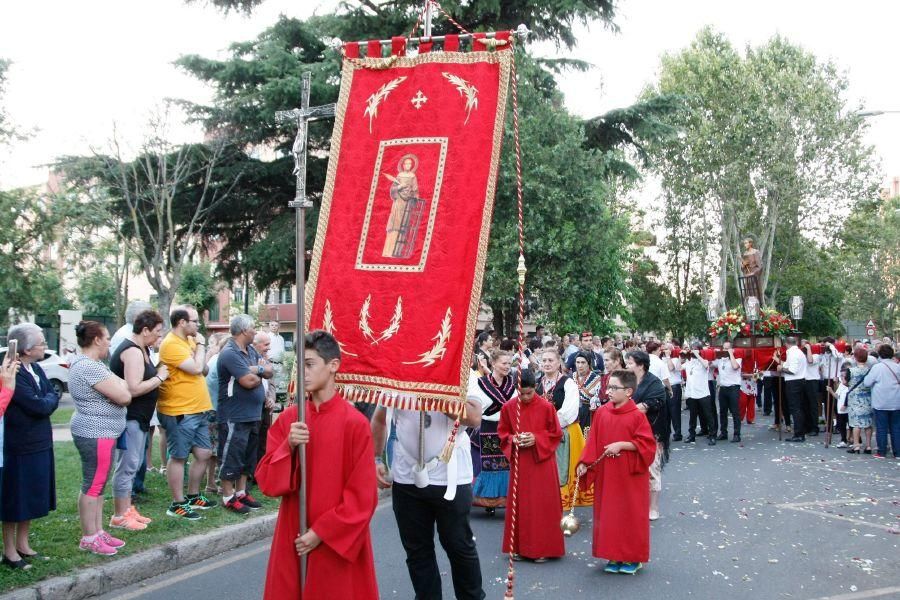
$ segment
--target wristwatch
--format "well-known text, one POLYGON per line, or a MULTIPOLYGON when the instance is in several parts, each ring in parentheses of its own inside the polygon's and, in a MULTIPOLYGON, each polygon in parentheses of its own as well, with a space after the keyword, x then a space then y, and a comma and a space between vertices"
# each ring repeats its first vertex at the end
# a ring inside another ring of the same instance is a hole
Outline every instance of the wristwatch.
POLYGON ((264 374, 264 367, 260 365, 258 366, 257 367, 257 373, 260 377, 261 376, 264 374))

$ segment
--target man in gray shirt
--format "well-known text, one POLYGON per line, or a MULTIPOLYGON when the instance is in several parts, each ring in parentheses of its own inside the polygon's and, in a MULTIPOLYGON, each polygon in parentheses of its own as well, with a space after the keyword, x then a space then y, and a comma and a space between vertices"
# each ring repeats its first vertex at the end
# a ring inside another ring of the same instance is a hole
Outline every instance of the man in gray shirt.
POLYGON ((870 368, 862 384, 871 389, 871 400, 875 418, 877 452, 875 456, 879 458, 885 458, 887 454, 887 442, 889 434, 893 454, 895 458, 900 458, 900 365, 894 359, 894 350, 889 344, 882 344, 878 349, 878 362, 870 368))

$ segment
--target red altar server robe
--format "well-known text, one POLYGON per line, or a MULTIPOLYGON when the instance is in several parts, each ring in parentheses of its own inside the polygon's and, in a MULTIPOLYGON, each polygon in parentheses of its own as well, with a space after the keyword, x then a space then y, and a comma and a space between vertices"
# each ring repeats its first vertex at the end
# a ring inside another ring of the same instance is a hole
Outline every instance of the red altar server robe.
POLYGON ((617 409, 610 401, 597 410, 580 462, 590 465, 602 455, 607 445, 621 441, 631 441, 638 451, 622 451, 618 457, 606 457, 591 469, 585 477, 588 481, 593 477, 594 489, 593 556, 619 562, 645 562, 649 560, 650 542, 649 501, 649 467, 654 461, 657 444, 646 416, 638 410, 634 402, 630 400, 617 409))
MULTIPOLYGON (((555 407, 542 397, 536 394, 530 402, 524 403, 517 398, 506 402, 501 410, 498 432, 502 449, 513 469, 513 436, 517 433, 515 425, 517 407, 521 406, 520 425, 517 432, 530 432, 535 435, 535 445, 527 448, 520 448, 518 454, 518 487, 516 501, 517 522, 515 548, 511 544, 510 526, 513 514, 509 506, 506 511, 502 551, 513 552, 528 558, 560 557, 565 555, 565 546, 560 524, 562 505, 559 490, 560 485, 555 457, 556 449, 563 437, 555 407)), ((507 498, 511 500, 513 480, 511 476, 507 498)))
POLYGON ((366 418, 338 394, 317 409, 308 401, 306 415, 311 438, 307 446, 307 505, 308 525, 323 541, 308 554, 305 589, 299 593, 299 558, 296 552, 295 542, 299 528, 299 468, 297 456, 290 448, 288 438, 291 424, 297 420, 297 405, 287 408, 268 432, 267 451, 256 469, 256 478, 261 491, 268 496, 282 496, 268 565, 264 598, 268 600, 292 600, 302 598, 309 600, 341 599, 366 600, 378 598, 369 525, 377 504, 377 492, 370 425, 366 418))

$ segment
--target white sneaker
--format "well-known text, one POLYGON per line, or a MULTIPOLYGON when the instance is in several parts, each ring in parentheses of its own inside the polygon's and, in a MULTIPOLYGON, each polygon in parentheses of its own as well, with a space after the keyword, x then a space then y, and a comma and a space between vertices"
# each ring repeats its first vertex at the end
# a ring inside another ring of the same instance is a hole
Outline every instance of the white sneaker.
POLYGON ((842 441, 835 446, 838 448, 847 448, 848 446, 849 445, 845 442, 842 441))
POLYGON ((658 511, 651 510, 649 514, 649 520, 652 521, 658 520, 660 517, 660 515, 658 511))

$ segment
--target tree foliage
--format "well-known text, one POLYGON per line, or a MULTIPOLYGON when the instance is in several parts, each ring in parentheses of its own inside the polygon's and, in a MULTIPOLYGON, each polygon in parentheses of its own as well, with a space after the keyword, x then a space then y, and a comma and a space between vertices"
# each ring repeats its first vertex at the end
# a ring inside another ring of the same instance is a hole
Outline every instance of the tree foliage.
POLYGON ((808 249, 835 237, 845 216, 860 202, 872 196, 877 184, 871 149, 861 140, 865 125, 844 98, 848 82, 833 63, 819 61, 812 54, 778 36, 758 48, 749 48, 741 55, 722 35, 704 28, 687 50, 663 58, 659 80, 646 94, 647 99, 674 94, 687 98, 684 108, 672 118, 681 133, 677 138, 651 144, 649 151, 662 180, 666 196, 664 222, 668 230, 667 264, 678 264, 680 279, 690 291, 692 280, 698 279, 700 294, 735 303, 741 252, 740 239, 752 235, 762 255, 761 285, 765 303, 772 304, 793 289, 790 268, 814 255, 808 249))
POLYGON ((33 189, 19 188, 0 192, 0 279, 4 286, 4 293, 0 295, 0 323, 15 322, 29 314, 43 314, 56 315, 58 310, 71 308, 72 303, 66 296, 59 273, 55 270, 47 252, 54 239, 59 220, 50 209, 49 204, 33 189))
POLYGON ((79 305, 85 315, 94 316, 116 316, 117 282, 107 269, 99 266, 90 270, 80 278, 77 292, 79 305))
POLYGON ((181 283, 177 293, 176 298, 179 303, 193 305, 201 316, 206 310, 211 310, 218 300, 218 284, 213 272, 212 264, 206 262, 186 264, 182 271, 181 283))
POLYGON ((861 203, 845 223, 840 237, 837 270, 846 292, 843 314, 849 318, 862 321, 873 319, 881 332, 897 331, 900 300, 900 200, 900 196, 861 203))

